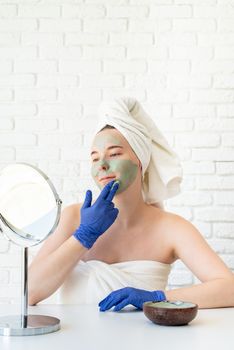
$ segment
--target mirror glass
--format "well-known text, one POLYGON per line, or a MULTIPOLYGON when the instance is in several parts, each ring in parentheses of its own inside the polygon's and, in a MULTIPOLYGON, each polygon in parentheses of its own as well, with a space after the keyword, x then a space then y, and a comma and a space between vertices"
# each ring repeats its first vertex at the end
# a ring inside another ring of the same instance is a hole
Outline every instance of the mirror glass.
POLYGON ((61 207, 61 202, 53 185, 49 179, 42 171, 31 165, 23 163, 15 163, 7 166, 0 172, 0 221, 1 229, 7 238, 18 245, 25 247, 33 246, 45 240, 50 233, 56 228, 59 219, 61 207))

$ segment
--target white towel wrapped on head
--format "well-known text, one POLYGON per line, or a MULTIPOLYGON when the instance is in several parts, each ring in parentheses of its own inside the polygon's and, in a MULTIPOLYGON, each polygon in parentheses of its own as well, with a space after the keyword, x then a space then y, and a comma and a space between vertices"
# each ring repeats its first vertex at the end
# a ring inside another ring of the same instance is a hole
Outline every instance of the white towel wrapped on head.
POLYGON ((180 192, 180 183, 182 179, 182 170, 179 158, 171 148, 168 143, 155 124, 153 120, 149 117, 140 104, 136 99, 129 97, 123 97, 103 102, 99 108, 99 118, 96 132, 100 131, 105 125, 110 125, 116 128, 126 139, 142 164, 142 168, 143 186, 142 191, 145 202, 151 204, 161 203, 165 199, 175 196, 180 192))

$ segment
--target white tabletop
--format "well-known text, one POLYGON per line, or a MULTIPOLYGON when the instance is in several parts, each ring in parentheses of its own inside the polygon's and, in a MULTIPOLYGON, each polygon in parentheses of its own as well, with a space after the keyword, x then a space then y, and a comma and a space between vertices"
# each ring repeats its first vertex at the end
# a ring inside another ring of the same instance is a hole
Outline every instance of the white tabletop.
MULTIPOLYGON (((145 317, 143 312, 137 310, 116 312, 108 311, 103 313, 99 311, 98 306, 88 305, 37 305, 39 306, 29 307, 29 314, 40 314, 53 316, 61 319, 61 329, 56 332, 44 335, 17 337, 0 336, 0 350, 75 350, 81 349, 84 350, 125 350, 123 349, 134 350, 142 349, 183 350, 210 350, 234 350, 234 308, 206 309, 199 310, 195 319, 189 324, 185 326, 162 326, 154 324, 145 317)), ((16 307, 12 305, 0 305, 0 316, 9 315, 15 313, 16 307)))

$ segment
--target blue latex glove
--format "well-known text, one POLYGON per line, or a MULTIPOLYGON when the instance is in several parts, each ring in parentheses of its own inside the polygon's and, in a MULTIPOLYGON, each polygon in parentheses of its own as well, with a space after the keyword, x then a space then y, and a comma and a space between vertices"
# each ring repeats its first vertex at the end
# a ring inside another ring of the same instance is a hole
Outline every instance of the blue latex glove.
POLYGON ((167 299, 163 291, 158 290, 156 291, 148 291, 140 289, 129 287, 124 287, 126 288, 119 289, 111 293, 99 303, 100 311, 105 311, 115 306, 113 311, 118 311, 130 304, 134 306, 139 309, 143 309, 143 303, 147 301, 158 301, 156 302, 162 301, 167 299))
POLYGON ((115 180, 111 180, 102 190, 99 196, 93 205, 91 207, 92 197, 92 193, 89 189, 86 193, 85 200, 81 209, 81 221, 80 225, 73 235, 83 246, 89 249, 91 248, 100 235, 104 233, 114 222, 119 212, 117 208, 114 208, 114 204, 112 200, 119 186, 117 181, 114 185, 115 180))

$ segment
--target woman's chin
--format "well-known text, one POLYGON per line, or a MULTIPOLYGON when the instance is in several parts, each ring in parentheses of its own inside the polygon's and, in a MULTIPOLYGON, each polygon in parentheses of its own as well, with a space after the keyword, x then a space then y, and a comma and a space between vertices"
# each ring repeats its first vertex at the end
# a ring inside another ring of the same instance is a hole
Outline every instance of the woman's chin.
POLYGON ((110 179, 101 180, 103 181, 96 180, 96 184, 97 184, 99 188, 104 188, 108 183, 113 181, 113 180, 117 181, 117 179, 120 185, 120 180, 119 180, 116 178, 108 178, 110 179))

